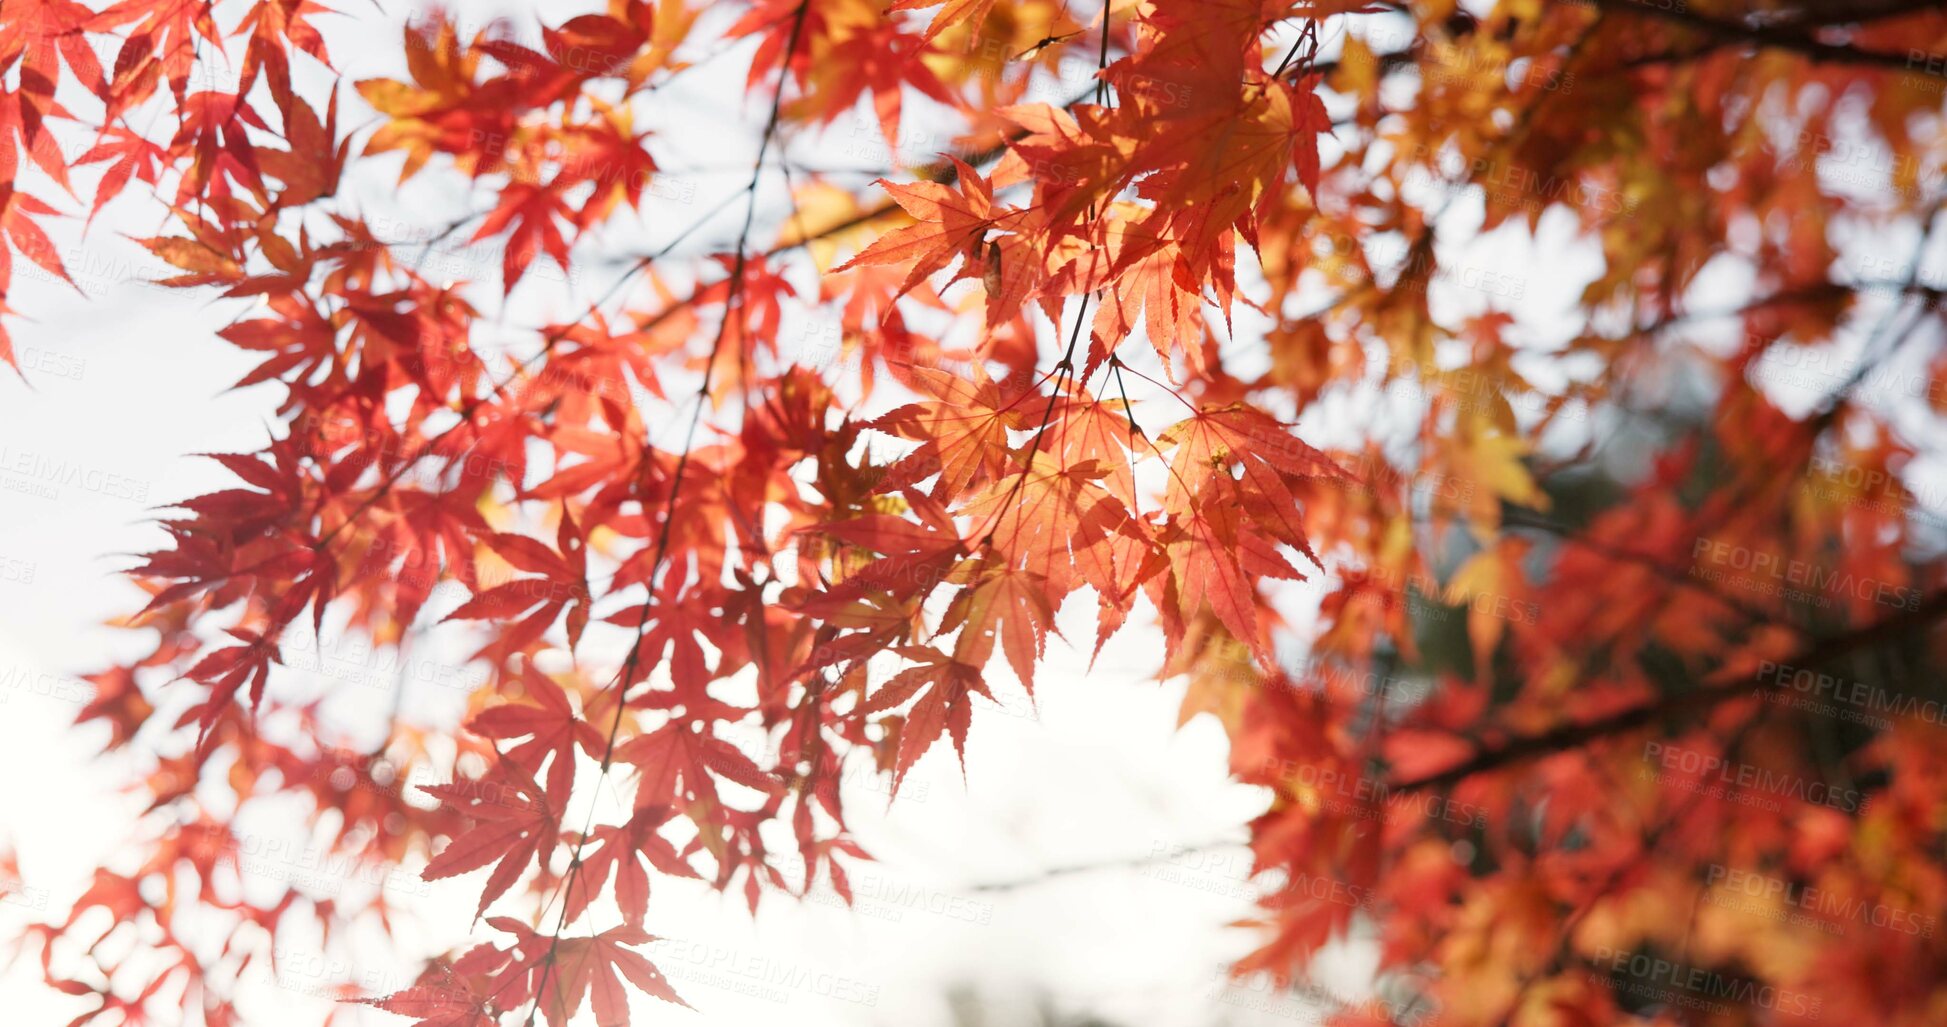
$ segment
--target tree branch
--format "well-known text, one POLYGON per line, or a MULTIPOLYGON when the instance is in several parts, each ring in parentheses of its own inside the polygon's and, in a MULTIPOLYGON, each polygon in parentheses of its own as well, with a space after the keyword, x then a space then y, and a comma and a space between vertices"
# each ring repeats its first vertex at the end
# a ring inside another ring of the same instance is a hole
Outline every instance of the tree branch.
POLYGON ((1702 15, 1679 4, 1666 8, 1644 0, 1554 0, 1558 4, 1593 7, 1604 12, 1640 16, 1700 32, 1727 43, 1745 43, 1764 48, 1793 52, 1816 62, 1858 64, 1898 70, 1932 77, 1947 78, 1947 68, 1936 69, 1923 62, 1917 65, 1908 55, 1861 49, 1849 45, 1823 42, 1800 28, 1777 25, 1757 25, 1702 15))
MULTIPOLYGON (((1564 725, 1534 734, 1515 734, 1490 730, 1476 746, 1475 754, 1445 769, 1391 784, 1391 791, 1404 793, 1448 787, 1474 775, 1496 770, 1674 719, 1707 711, 1724 702, 1750 695, 1753 689, 1781 687, 1755 674, 1736 682, 1671 696, 1593 720, 1564 725)), ((1809 668, 1823 666, 1843 655, 1924 629, 1947 614, 1947 591, 1933 593, 1915 608, 1867 626, 1812 643, 1786 662, 1809 668)))

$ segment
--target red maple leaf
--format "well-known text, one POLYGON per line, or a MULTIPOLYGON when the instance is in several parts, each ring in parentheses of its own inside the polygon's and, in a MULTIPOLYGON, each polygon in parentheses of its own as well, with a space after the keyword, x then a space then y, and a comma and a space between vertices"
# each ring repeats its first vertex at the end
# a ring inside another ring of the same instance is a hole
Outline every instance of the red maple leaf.
POLYGON ((482 914, 493 901, 508 890, 537 857, 544 867, 557 842, 560 826, 560 805, 524 770, 512 760, 500 760, 486 777, 442 785, 422 786, 422 790, 453 807, 476 822, 473 828, 452 839, 428 864, 421 876, 427 881, 440 880, 496 863, 479 901, 475 916, 482 914))

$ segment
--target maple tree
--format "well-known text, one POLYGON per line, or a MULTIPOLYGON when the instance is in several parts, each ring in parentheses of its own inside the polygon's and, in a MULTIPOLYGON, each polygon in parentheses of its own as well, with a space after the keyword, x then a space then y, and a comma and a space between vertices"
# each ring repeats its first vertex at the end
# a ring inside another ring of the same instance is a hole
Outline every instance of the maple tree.
MULTIPOLYGON (((1159 680, 1187 680, 1183 712, 1222 721, 1235 777, 1267 791, 1250 843, 1264 888, 1257 947, 1237 968, 1289 982, 1355 928, 1377 941, 1388 1003, 1344 1009, 1344 1023, 1386 1023, 1422 1007, 1457 1025, 1682 1020, 1670 999, 1642 999, 1638 956, 1765 992, 1728 1022, 1938 1023, 1947 1002, 1947 749, 1941 746, 1942 535, 1921 487, 1947 405, 1936 239, 1947 153, 1947 11, 1922 2, 1145 0, 1075 8, 1048 0, 760 0, 749 5, 637 0, 480 26, 421 10, 397 33, 399 76, 340 80, 338 29, 363 15, 310 0, 6 0, 0 28, 0 298, 23 262, 70 281, 48 227, 148 198, 168 225, 142 240, 165 284, 234 305, 223 338, 258 362, 236 385, 278 391, 280 420, 258 452, 211 454, 235 485, 167 508, 167 544, 128 571, 150 598, 126 623, 148 653, 98 672, 80 722, 148 763, 131 846, 61 918, 34 926, 48 985, 95 1004, 74 1023, 239 1022, 231 989, 287 933, 398 917, 387 895, 258 894, 229 874, 250 811, 303 805, 321 852, 444 879, 483 870, 473 948, 431 956, 410 988, 347 997, 429 1027, 627 1022, 630 991, 686 1003, 645 955, 660 877, 698 877, 749 902, 825 880, 849 897, 843 767, 866 760, 897 789, 920 760, 952 760, 999 686, 1027 690, 1052 640, 1095 654, 1120 633, 1152 640, 1159 680), (482 676, 459 720, 347 725, 331 697, 278 686, 286 647, 329 622, 401 653, 433 632, 464 637, 482 676), (744 60, 752 159, 714 209, 674 213, 654 202, 665 172, 725 144, 652 129, 671 82, 744 60), (362 167, 486 204, 400 240, 349 184, 362 167), (1775 911, 1809 887, 1886 916, 1848 936, 1801 921, 1740 919, 1712 897, 1752 874, 1775 911), (882 137, 888 165, 870 178, 805 162, 845 118, 882 137), (1877 722, 1835 717, 1793 700, 1804 685, 1876 697, 1877 722), (462 279, 428 272, 425 249, 450 237, 493 250, 462 279), (1558 295, 1524 288, 1560 250, 1592 269, 1558 295), (921 123, 956 127, 916 163, 902 146, 921 123), (630 816, 598 823, 592 793, 626 786, 630 816), (805 352, 794 325, 835 319, 832 350, 805 352), (1467 246, 1488 238, 1531 247, 1487 269, 1467 246), (1368 902, 1322 901, 1300 881, 1351 881, 1368 902), (516 325, 502 311, 553 304, 549 324, 516 325), (756 758, 728 737, 756 727, 771 744, 756 758), (657 218, 654 248, 618 243, 657 218)), ((0 359, 33 322, 0 299, 0 359)))

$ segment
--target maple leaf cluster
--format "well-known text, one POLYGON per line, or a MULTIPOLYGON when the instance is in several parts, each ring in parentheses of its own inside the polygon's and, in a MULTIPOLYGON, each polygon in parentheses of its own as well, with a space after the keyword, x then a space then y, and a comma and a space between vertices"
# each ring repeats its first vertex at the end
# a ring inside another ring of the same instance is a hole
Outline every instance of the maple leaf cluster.
POLYGON ((845 768, 864 764, 900 788, 929 752, 963 754, 996 689, 1033 690, 1051 639, 1094 653, 1153 624, 1158 675, 1226 729, 1233 774, 1267 796, 1249 843, 1262 892, 1259 945, 1237 968, 1291 982, 1334 940, 1376 937, 1384 984, 1458 1024, 1650 1022, 1628 955, 1668 959, 1819 1003, 1754 1009, 1760 1023, 1835 1015, 1919 1025, 1946 1002, 1943 942, 1868 920, 1861 943, 1781 918, 1752 925, 1720 897, 1731 869, 1928 921, 1947 908, 1938 678, 1943 542, 1912 487, 1947 407, 1939 290, 1922 271, 1940 205, 1941 75, 1947 17, 1933 5, 1474 4, 1155 0, 1076 11, 1047 0, 760 0, 719 18, 702 2, 610 0, 597 11, 470 27, 437 10, 389 28, 403 72, 341 81, 345 53, 315 0, 10 0, 0 19, 0 317, 14 253, 72 285, 48 227, 147 199, 169 227, 140 240, 172 288, 204 292, 240 312, 218 335, 255 362, 236 386, 276 391, 278 421, 259 451, 207 455, 234 482, 166 509, 166 545, 136 560, 145 655, 98 672, 81 720, 143 769, 134 846, 37 937, 49 986, 91 1003, 74 1023, 237 1022, 236 985, 285 938, 405 916, 385 889, 329 897, 287 881, 271 900, 237 882, 245 826, 261 810, 304 807, 311 843, 330 858, 477 882, 477 943, 432 957, 403 991, 344 996, 431 1027, 628 1022, 631 992, 687 1005, 645 954, 660 881, 697 878, 748 903, 826 881, 849 898, 845 768), (459 637, 480 676, 457 720, 394 707, 376 746, 342 690, 296 685, 287 656, 328 628, 398 654, 459 637), (755 157, 713 210, 672 214, 657 186, 713 145, 670 128, 670 98, 723 53, 745 54, 755 157), (1467 234, 1577 248, 1581 293, 1526 295, 1544 262, 1485 270, 1462 255, 1467 234), (476 211, 404 240, 359 191, 372 180, 483 200, 476 211), (886 143, 878 181, 803 168, 797 158, 849 117, 886 143), (1787 701, 1807 674, 1893 695, 1880 727, 1787 701), (1896 226, 1918 241, 1894 281, 1852 274, 1846 242, 1896 226), (1856 361, 1795 406, 1774 377, 1783 362, 1845 352, 1856 361), (492 252, 460 278, 432 274, 419 259, 449 239, 492 252), (590 291, 575 276, 648 226, 655 235, 590 291), (1834 177, 1833 154, 1888 152, 1868 190, 1834 177), (914 163, 900 149, 928 117, 961 127, 914 163), (794 346, 808 318, 834 319, 834 354, 794 346), (1365 902, 1320 901, 1316 879, 1350 882, 1365 902), (1877 389, 1873 368, 1898 365, 1920 389, 1877 389), (1734 309, 1708 304, 1728 276, 1748 294, 1734 309), (214 951, 199 913, 237 922, 214 951), (199 70, 232 60, 236 80, 211 89, 199 70))

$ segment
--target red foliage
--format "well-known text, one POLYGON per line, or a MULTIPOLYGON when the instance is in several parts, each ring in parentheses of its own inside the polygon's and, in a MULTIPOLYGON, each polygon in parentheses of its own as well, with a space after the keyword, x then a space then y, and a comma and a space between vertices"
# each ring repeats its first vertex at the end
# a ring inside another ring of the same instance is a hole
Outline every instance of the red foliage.
POLYGON ((18 256, 73 284, 47 228, 98 165, 86 218, 148 198, 172 227, 139 242, 172 270, 160 283, 238 302, 224 339, 260 361, 237 385, 283 390, 275 434, 257 454, 212 454, 236 484, 171 505, 165 547, 135 565, 151 653, 103 672, 80 720, 156 757, 128 865, 102 869, 64 923, 37 926, 49 985, 99 1002, 74 1023, 233 1022, 232 985, 299 920, 325 933, 397 914, 386 897, 249 899, 230 876, 238 811, 296 798, 315 810, 321 851, 443 879, 489 868, 477 912, 492 941, 437 960, 398 994, 350 996, 428 1027, 627 1020, 629 989, 683 1003, 642 953, 659 875, 801 893, 864 855, 847 833, 839 773, 851 753, 902 782, 944 736, 958 753, 996 686, 1027 689, 1074 595, 1094 597, 1094 649, 1153 622, 1162 677, 1189 679, 1184 711, 1222 719, 1236 776, 1267 791, 1250 846, 1264 889, 1261 945, 1238 969, 1293 979, 1326 943, 1369 923, 1387 979, 1454 1024, 1601 1023, 1664 1017, 1631 986, 1632 952, 1811 999, 1746 1007, 1752 1022, 1938 1023, 1947 965, 1933 917, 1947 906, 1947 750, 1939 746, 1940 548, 1906 482, 1945 408, 1938 291, 1919 270, 1939 202, 1939 62, 1947 21, 1937 5, 1486 5, 1160 0, 1074 12, 1044 1, 764 0, 711 39, 692 32, 705 5, 621 0, 550 25, 466 29, 438 14, 403 31, 403 77, 340 82, 333 10, 308 0, 123 0, 99 12, 67 0, 8 0, 0 32, 0 298, 18 256), (399 653, 431 631, 429 607, 467 633, 484 676, 461 723, 392 722, 372 758, 349 760, 326 700, 278 687, 286 648, 329 622, 399 653), (747 185, 691 224, 655 204, 668 169, 723 145, 643 128, 673 82, 750 38, 749 101, 763 116, 747 185), (1513 273, 1448 262, 1448 206, 1464 196, 1497 226, 1568 228, 1600 268, 1577 296, 1522 296, 1513 273), (1873 929, 1851 944, 1775 922, 1731 932, 1713 902, 1727 867, 1900 913, 1926 930, 1873 929), (352 171, 391 167, 486 205, 416 240, 358 214, 352 171), (1893 716, 1871 731, 1786 704, 1801 672, 1859 678, 1866 653, 1895 668, 1893 716), (898 165, 858 196, 786 151, 851 114, 878 131, 898 165), (1837 341, 1884 310, 1860 366, 1794 409, 1763 382, 1774 361, 1837 341), (1699 316, 1697 281, 1718 260, 1744 267, 1743 345, 1655 343, 1699 316), (1922 240, 1904 281, 1865 283, 1839 269, 1841 232, 1898 223, 1922 240), (1891 156, 1890 194, 1863 201, 1819 178, 1817 141, 1858 133, 1891 156), (1918 411, 1875 401, 1869 369, 1927 344, 1918 411), (483 309, 566 278, 573 316, 534 330, 483 309), (450 237, 498 249, 472 282, 424 272, 412 255, 450 237), (923 167, 896 159, 921 104, 967 129, 923 167), (578 276, 644 221, 672 241, 585 290, 578 276), (1646 459, 1619 465, 1596 426, 1649 413, 1671 424, 1631 430, 1646 459), (177 917, 188 904, 237 918, 220 954, 177 917), (143 960, 82 930, 97 907, 142 936, 143 960), (597 787, 632 784, 632 812, 618 824, 581 812, 597 787), (807 352, 793 331, 814 310, 837 312, 833 352, 807 352), (1558 299, 1581 327, 1549 334, 1528 302, 1558 299), (1315 634, 1288 627, 1300 581, 1320 611, 1315 634), (1318 876, 1358 887, 1356 908, 1305 890, 1318 876), (240 62, 233 91, 205 86, 218 56, 240 62), (779 175, 791 212, 758 226, 779 175), (1638 391, 1703 379, 1702 400, 1638 391), (446 784, 407 789, 403 768, 436 769, 446 784), (1303 442, 1322 418, 1349 449, 1303 442), (755 728, 768 744, 756 758, 731 740, 755 728))

